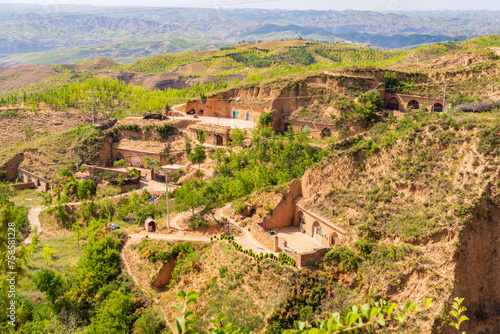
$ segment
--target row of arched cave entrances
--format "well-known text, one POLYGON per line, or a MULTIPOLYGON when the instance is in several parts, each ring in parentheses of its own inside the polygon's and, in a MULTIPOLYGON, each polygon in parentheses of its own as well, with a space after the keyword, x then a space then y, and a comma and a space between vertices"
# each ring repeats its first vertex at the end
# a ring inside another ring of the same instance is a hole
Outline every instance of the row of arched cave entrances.
MULTIPOLYGON (((215 144, 218 146, 223 146, 224 144, 223 138, 222 136, 218 134, 214 134, 215 138, 215 144)), ((201 139, 204 133, 203 131, 198 131, 197 136, 198 141, 201 141, 201 139)))
MULTIPOLYGON (((195 115, 196 113, 195 109, 192 109, 186 113, 189 115, 195 115)), ((199 115, 202 116, 204 115, 204 110, 202 109, 201 108, 198 112, 199 115)))
MULTIPOLYGON (((399 102, 396 98, 391 98, 388 102, 387 104, 387 108, 391 110, 399 110, 400 106, 399 102)), ((406 110, 410 110, 414 109, 416 110, 420 108, 419 102, 416 100, 410 100, 406 106, 406 110)), ((433 111, 436 112, 442 112, 443 110, 443 105, 440 103, 435 103, 433 106, 433 111)))
MULTIPOLYGON (((323 237, 323 231, 321 225, 317 220, 313 224, 313 232, 312 237, 314 238, 317 236, 321 238, 323 237)), ((299 211, 298 219, 299 227, 302 231, 307 233, 306 228, 305 218, 303 212, 299 211)), ((328 240, 329 246, 334 246, 338 238, 338 234, 334 232, 333 231, 329 237, 328 235, 328 240)))
MULTIPOLYGON (((330 137, 331 135, 331 130, 328 128, 324 128, 321 132, 321 137, 330 137)), ((293 132, 292 125, 291 127, 290 123, 284 123, 283 128, 283 132, 293 132)), ((311 133, 311 129, 310 129, 309 125, 304 125, 301 129, 301 133, 307 133, 305 134, 311 133)))
MULTIPOLYGON (((19 173, 18 180, 21 182, 34 183, 37 188, 41 188, 42 186, 41 180, 35 177, 33 179, 29 174, 27 180, 25 180, 25 176, 23 172, 21 170, 19 173)), ((51 189, 50 184, 47 184, 47 190, 49 190, 51 189)))

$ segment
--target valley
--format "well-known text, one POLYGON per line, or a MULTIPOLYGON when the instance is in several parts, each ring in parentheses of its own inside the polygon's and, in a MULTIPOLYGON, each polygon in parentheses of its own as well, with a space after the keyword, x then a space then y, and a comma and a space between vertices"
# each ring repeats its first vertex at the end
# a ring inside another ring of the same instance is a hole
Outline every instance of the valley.
MULTIPOLYGON (((11 333, 319 333, 335 333, 343 329, 367 333, 454 333, 452 306, 461 297, 467 319, 459 325, 461 332, 484 334, 499 332, 498 291, 496 281, 499 223, 500 63, 498 34, 425 45, 410 50, 373 48, 334 42, 314 42, 301 39, 241 43, 200 51, 143 56, 128 65, 113 58, 96 57, 68 64, 0 66, 0 228, 0 250, 7 253, 9 221, 16 227, 17 319, 11 333)), ((129 25, 140 23, 152 29, 159 25, 130 18, 129 25)), ((7 282, 6 264, 1 263, 0 281, 7 282)), ((8 318, 1 314, 0 325, 7 329, 8 318)))

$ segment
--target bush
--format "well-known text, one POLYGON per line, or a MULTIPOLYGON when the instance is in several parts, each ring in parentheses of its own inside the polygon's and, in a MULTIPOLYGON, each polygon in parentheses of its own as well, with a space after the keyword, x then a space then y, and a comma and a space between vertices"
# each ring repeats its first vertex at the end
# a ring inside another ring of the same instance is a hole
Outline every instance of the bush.
POLYGON ((152 308, 147 308, 141 315, 134 324, 134 333, 147 334, 157 334, 161 333, 165 328, 164 322, 152 308))
POLYGON ((129 131, 139 132, 140 130, 139 126, 136 124, 122 124, 118 127, 120 130, 129 131))
POLYGON ((169 137, 177 134, 177 129, 176 125, 167 123, 166 124, 160 125, 155 126, 155 130, 160 134, 161 138, 166 139, 170 138, 169 137))
POLYGON ((324 258, 324 262, 330 264, 338 264, 342 265, 343 269, 348 270, 353 270, 357 269, 359 265, 362 261, 361 257, 360 257, 350 249, 346 247, 341 246, 335 248, 331 250, 326 254, 324 258))
POLYGON ((260 126, 271 126, 271 125, 273 118, 273 113, 269 112, 265 112, 267 113, 263 113, 259 118, 258 123, 260 126))

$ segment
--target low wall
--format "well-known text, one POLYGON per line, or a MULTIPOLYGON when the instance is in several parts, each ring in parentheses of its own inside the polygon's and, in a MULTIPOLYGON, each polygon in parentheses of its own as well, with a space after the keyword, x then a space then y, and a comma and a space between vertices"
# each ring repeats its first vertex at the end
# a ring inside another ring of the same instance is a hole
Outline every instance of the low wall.
POLYGON ((14 189, 19 190, 25 189, 36 188, 34 181, 29 183, 17 184, 12 186, 14 189))
POLYGON ((115 169, 97 166, 93 165, 88 165, 84 164, 81 166, 85 167, 87 172, 92 175, 98 176, 98 172, 109 172, 124 176, 125 177, 127 176, 127 172, 123 171, 118 171, 115 169))
POLYGON ((259 224, 255 223, 251 225, 250 229, 250 233, 255 240, 256 240, 266 248, 271 251, 273 252, 277 252, 279 251, 278 244, 278 237, 269 235, 259 224))
POLYGON ((322 261, 325 255, 331 248, 321 248, 315 250, 311 252, 303 253, 289 252, 291 251, 284 250, 285 254, 289 256, 295 260, 298 267, 301 267, 308 266, 314 263, 322 261))

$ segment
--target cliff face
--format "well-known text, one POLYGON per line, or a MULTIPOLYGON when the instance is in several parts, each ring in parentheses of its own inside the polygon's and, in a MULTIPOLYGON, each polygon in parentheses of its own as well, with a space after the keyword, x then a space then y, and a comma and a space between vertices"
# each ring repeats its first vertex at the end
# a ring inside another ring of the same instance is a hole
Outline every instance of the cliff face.
MULTIPOLYGON (((415 114, 390 127, 379 125, 385 129, 373 128, 363 139, 342 152, 338 151, 319 165, 308 170, 302 179, 303 197, 300 204, 327 218, 347 231, 337 247, 346 247, 360 255, 363 260, 357 269, 349 271, 341 281, 350 286, 357 281, 359 301, 384 298, 399 304, 409 301, 422 301, 426 298, 433 297, 436 305, 426 318, 418 316, 410 322, 412 328, 423 333, 454 333, 447 316, 454 297, 463 297, 469 319, 463 326, 467 333, 496 333, 500 331, 500 282, 498 276, 500 269, 500 222, 499 157, 486 147, 493 139, 485 137, 491 119, 464 115, 457 117, 433 118, 427 115, 419 116, 415 114), (388 255, 383 252, 389 246, 397 255, 388 255)), ((498 129, 494 128, 491 135, 498 138, 498 129)))
POLYGON ((464 323, 463 330, 469 333, 500 333, 500 281, 497 277, 500 277, 500 209, 496 197, 488 187, 483 198, 473 212, 473 216, 465 225, 457 241, 457 247, 454 259, 455 263, 453 295, 465 298, 465 304, 468 309, 467 315, 471 320, 464 323))

